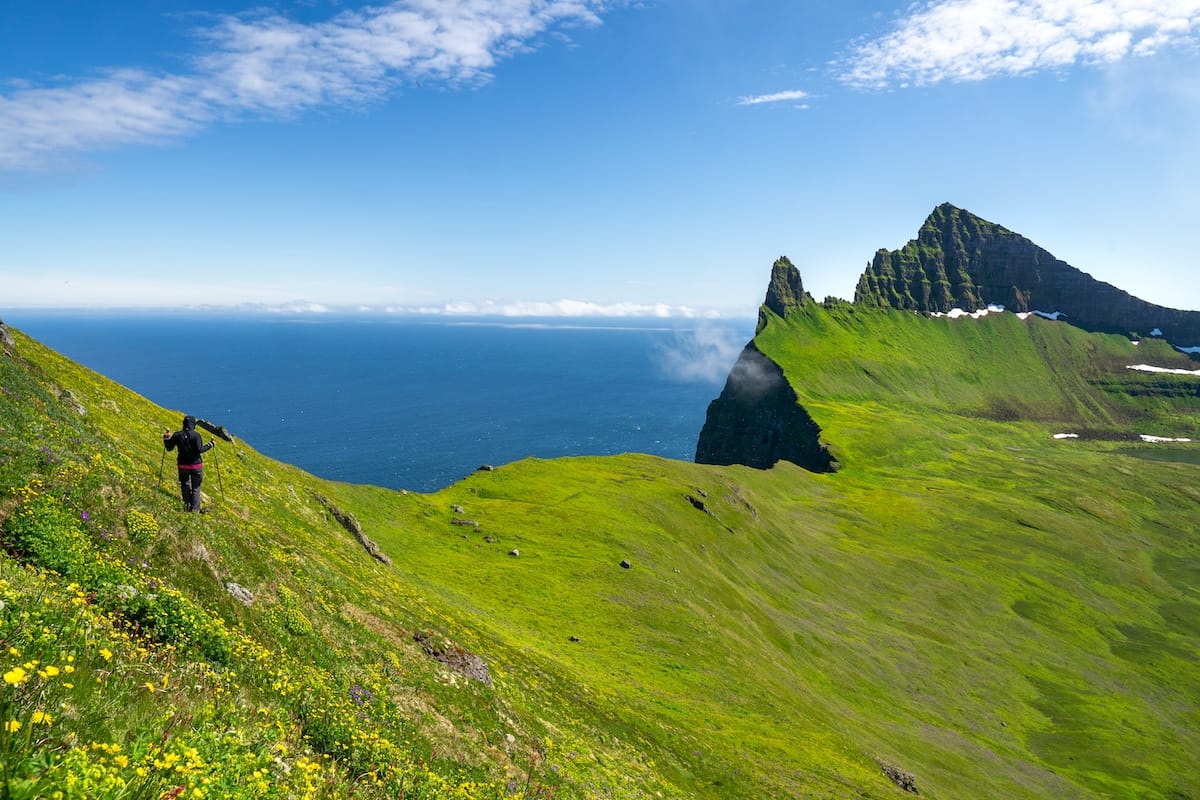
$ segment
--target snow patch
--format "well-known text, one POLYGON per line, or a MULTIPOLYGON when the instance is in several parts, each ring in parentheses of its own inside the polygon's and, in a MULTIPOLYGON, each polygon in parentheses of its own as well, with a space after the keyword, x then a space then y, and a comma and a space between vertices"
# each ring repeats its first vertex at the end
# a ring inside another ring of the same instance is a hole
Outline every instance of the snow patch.
POLYGON ((1200 376, 1200 369, 1194 370, 1189 370, 1174 368, 1167 368, 1144 364, 1139 364, 1135 365, 1127 365, 1127 369, 1156 373, 1160 373, 1184 375, 1191 375, 1200 376))
POLYGON ((1175 348, 1181 352, 1191 354, 1200 354, 1200 346, 1196 346, 1192 347, 1177 347, 1175 348))
POLYGON ((977 320, 986 316, 990 313, 1001 313, 1006 309, 1001 305, 990 304, 985 308, 976 310, 972 312, 968 312, 960 308, 955 308, 948 312, 933 312, 932 316, 937 317, 946 317, 952 319, 956 319, 967 316, 977 320))
MULTIPOLYGON (((1174 442, 1185 443, 1191 443, 1193 440, 1189 438, 1176 438, 1166 437, 1144 434, 1138 434, 1141 441, 1148 443, 1170 443, 1174 442)), ((1055 440, 1075 439, 1079 439, 1080 435, 1076 433, 1057 433, 1052 435, 1055 440)))
MULTIPOLYGON (((1005 313, 1008 309, 1002 304, 990 303, 984 308, 969 312, 961 308, 954 308, 948 312, 931 312, 929 316, 953 319, 968 317, 975 319, 980 319, 992 313, 1005 313)), ((1059 311, 1049 312, 1034 310, 1027 312, 1013 312, 1020 320, 1026 320, 1029 316, 1036 315, 1049 320, 1057 321, 1066 315, 1059 311)))
POLYGON ((1151 331, 1149 335, 1153 337, 1162 337, 1163 335, 1162 330, 1156 327, 1151 331))

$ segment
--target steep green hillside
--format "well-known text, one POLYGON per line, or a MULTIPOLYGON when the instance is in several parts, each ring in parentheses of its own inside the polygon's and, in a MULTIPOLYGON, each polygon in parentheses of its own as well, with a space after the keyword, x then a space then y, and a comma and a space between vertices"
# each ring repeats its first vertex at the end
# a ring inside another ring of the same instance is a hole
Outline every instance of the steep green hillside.
POLYGON ((887 798, 904 796, 903 783, 932 798, 1200 798, 1200 492, 1192 447, 1108 439, 1054 440, 1059 424, 1197 437, 1194 393, 1128 393, 1122 388, 1145 377, 1117 371, 1132 345, 1063 327, 1004 318, 948 321, 846 306, 771 316, 755 343, 778 364, 845 461, 841 473, 818 476, 783 462, 770 470, 688 464, 644 456, 520 461, 427 496, 326 482, 259 455, 243 442, 219 445, 206 482, 211 514, 180 514, 168 463, 161 483, 159 430, 177 425, 179 412, 165 411, 18 335, 0 363, 0 515, 5 517, 0 593, 4 790, 11 797, 419 797, 887 798), (349 530, 357 525, 392 563, 376 560, 349 530), (427 653, 478 676, 481 656, 491 683, 466 678, 427 653), (230 582, 254 594, 249 606, 233 598, 230 582))
POLYGON ((1056 433, 1079 433, 1092 440, 1130 441, 1143 434, 1172 438, 1200 439, 1200 377, 1133 370, 1128 367, 1147 363, 1191 372, 1200 365, 1161 340, 1146 339, 1136 345, 1124 336, 1090 334, 1072 326, 1032 316, 1023 319, 1012 313, 989 314, 980 318, 928 318, 914 313, 842 303, 807 303, 792 310, 785 320, 772 313, 754 342, 760 351, 781 366, 798 399, 840 454, 870 468, 889 462, 909 467, 915 459, 941 458, 944 440, 951 436, 982 440, 1049 437, 1056 433), (984 422, 1006 423, 998 432, 984 422))

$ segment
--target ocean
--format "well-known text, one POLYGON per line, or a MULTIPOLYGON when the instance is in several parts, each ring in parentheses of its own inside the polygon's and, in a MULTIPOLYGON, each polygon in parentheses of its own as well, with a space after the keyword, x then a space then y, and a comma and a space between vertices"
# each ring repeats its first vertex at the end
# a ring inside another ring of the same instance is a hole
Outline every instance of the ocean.
MULTIPOLYGON (((486 464, 496 466, 524 458, 640 452, 691 461, 708 404, 716 397, 741 347, 753 336, 754 321, 501 319, 462 320, 314 315, 292 316, 90 312, 6 312, 4 322, 165 407, 225 425, 233 435, 263 453, 328 479, 424 492, 442 488, 486 464)), ((147 445, 157 444, 160 427, 147 421, 147 445)))

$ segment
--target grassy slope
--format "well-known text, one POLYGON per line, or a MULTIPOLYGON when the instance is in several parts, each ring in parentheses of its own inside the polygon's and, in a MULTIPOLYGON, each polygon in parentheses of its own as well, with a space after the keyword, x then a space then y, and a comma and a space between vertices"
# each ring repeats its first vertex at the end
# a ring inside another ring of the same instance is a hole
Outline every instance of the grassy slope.
MULTIPOLYGON (((1200 797, 1200 542, 1194 529, 1200 510, 1194 464, 1131 458, 1141 445, 1051 440, 1062 423, 1111 432, 1140 423, 1172 426, 1143 432, 1195 437, 1198 417, 1185 401, 1123 400, 1092 385, 1097 376, 1127 381, 1128 343, 1005 315, 984 320, 930 321, 894 312, 811 308, 786 320, 773 319, 757 343, 781 365, 846 465, 837 476, 817 476, 784 464, 770 471, 700 466, 643 456, 521 461, 425 497, 320 481, 241 446, 219 449, 224 495, 206 518, 184 518, 156 485, 156 432, 177 418, 19 337, 18 350, 33 362, 37 387, 5 359, 4 448, 13 454, 0 470, 6 492, 46 465, 40 450, 124 454, 127 478, 112 482, 102 509, 116 526, 130 505, 150 510, 165 527, 141 552, 155 570, 274 650, 311 658, 334 683, 373 680, 393 697, 410 767, 503 782, 505 768, 521 780, 544 752, 533 786, 554 784, 560 796, 883 797, 899 795, 875 759, 904 767, 926 797, 1200 797), (416 629, 435 629, 488 659, 496 688, 451 680, 410 641, 416 629), (391 570, 374 562, 321 510, 314 491, 352 512, 395 561, 391 570), (44 395, 51 383, 70 388, 90 410, 82 419, 44 395), (259 595, 250 610, 232 602, 220 587, 234 579, 259 595), (304 613, 315 632, 295 634, 280 611, 290 605, 304 613), (14 426, 37 427, 46 439, 13 435, 14 426), (477 520, 479 530, 450 524, 455 515, 477 520)), ((283 718, 295 713, 285 699, 266 698, 283 718)))

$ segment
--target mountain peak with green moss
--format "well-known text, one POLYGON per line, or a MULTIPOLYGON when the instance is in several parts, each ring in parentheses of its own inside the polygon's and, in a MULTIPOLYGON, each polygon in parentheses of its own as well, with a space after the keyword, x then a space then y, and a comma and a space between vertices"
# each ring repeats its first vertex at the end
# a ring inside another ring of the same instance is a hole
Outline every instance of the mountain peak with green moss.
POLYGON ((1060 315, 1066 322, 1088 330, 1138 336, 1158 335, 1179 346, 1200 346, 1200 312, 1167 308, 1143 301, 1068 264, 1025 237, 947 202, 935 208, 922 224, 916 237, 898 250, 879 249, 857 283, 854 299, 858 304, 942 314, 957 308, 969 312, 1000 305, 1013 312, 1037 312, 1060 315))
POLYGON ((781 317, 786 316, 789 311, 799 307, 813 298, 805 291, 799 271, 786 256, 780 256, 773 265, 767 291, 763 305, 781 317))

